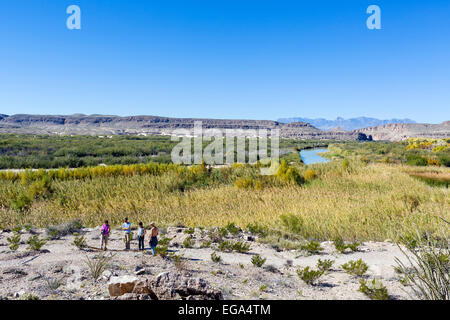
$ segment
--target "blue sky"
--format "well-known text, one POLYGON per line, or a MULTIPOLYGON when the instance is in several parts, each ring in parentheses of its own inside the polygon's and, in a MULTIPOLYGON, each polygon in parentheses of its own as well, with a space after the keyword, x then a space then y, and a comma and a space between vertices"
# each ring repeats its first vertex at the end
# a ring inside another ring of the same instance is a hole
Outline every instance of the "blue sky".
POLYGON ((450 118, 450 1, 361 1, 343 0, 339 1, 189 0, 184 1, 120 0, 1 0, 0 5, 0 113, 67 114, 74 113, 132 115, 142 114, 181 117, 272 119, 295 116, 333 119, 337 117, 371 116, 379 118, 409 118, 422 122, 439 123, 450 118), (379 5, 382 13, 382 30, 369 30, 366 26, 366 8, 373 3, 379 5), (82 30, 66 29, 66 8, 72 4, 80 5, 82 13, 82 30))

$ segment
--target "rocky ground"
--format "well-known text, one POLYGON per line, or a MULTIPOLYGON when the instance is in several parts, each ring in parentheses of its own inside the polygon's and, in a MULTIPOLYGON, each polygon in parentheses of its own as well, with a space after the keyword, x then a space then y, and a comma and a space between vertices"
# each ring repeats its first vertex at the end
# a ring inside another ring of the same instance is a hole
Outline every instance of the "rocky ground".
POLYGON ((394 269, 396 257, 404 259, 398 247, 390 242, 368 242, 361 244, 357 252, 338 253, 332 242, 320 243, 324 250, 318 254, 311 254, 297 250, 281 250, 258 242, 257 236, 241 232, 234 236, 228 235, 228 241, 242 241, 251 247, 247 253, 217 251, 217 244, 213 242, 209 247, 203 247, 210 239, 210 231, 197 229, 189 235, 186 228, 169 227, 162 237, 171 238, 167 257, 150 255, 150 250, 137 251, 137 240, 132 240, 132 251, 123 251, 122 231, 113 230, 106 255, 111 258, 107 267, 95 282, 87 261, 95 262, 102 258, 102 252, 93 249, 100 246, 100 227, 91 229, 81 229, 78 234, 68 234, 47 242, 39 251, 30 250, 26 243, 31 236, 37 235, 41 238, 47 237, 46 230, 21 230, 21 242, 17 251, 11 251, 7 239, 14 234, 11 230, 0 231, 0 299, 30 299, 34 297, 47 299, 222 299, 369 299, 359 291, 359 279, 380 279, 387 289, 391 299, 409 299, 410 288, 402 285, 394 269), (318 259, 335 259, 333 267, 314 284, 310 286, 300 279, 295 270, 308 266, 315 270, 318 259), (369 265, 366 275, 359 277, 349 275, 340 267, 343 263, 361 258, 369 265), (74 238, 81 235, 85 237, 88 248, 81 250, 73 245, 74 238), (257 254, 267 259, 262 267, 253 266, 251 259, 257 254), (221 262, 213 262, 210 255, 214 252, 221 257, 221 262), (185 247, 187 237, 192 239, 192 248, 185 247), (174 259, 171 254, 181 257, 174 259))

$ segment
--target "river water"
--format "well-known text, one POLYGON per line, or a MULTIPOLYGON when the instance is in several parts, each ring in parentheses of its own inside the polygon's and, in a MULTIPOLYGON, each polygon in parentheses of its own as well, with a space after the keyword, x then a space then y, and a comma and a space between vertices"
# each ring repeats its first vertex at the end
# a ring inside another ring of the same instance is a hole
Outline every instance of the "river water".
POLYGON ((316 149, 300 150, 300 156, 303 162, 307 165, 317 163, 325 163, 330 161, 330 160, 320 156, 318 153, 323 153, 328 152, 328 149, 324 148, 320 148, 316 149))

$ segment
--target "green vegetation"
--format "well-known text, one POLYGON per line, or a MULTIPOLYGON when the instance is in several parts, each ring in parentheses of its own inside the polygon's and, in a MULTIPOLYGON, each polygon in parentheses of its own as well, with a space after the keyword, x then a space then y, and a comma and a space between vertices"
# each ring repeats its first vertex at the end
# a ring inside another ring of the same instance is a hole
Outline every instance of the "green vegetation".
POLYGON ((334 260, 327 259, 323 260, 319 259, 317 263, 317 268, 324 273, 328 272, 331 268, 335 262, 334 260))
POLYGON ((220 256, 215 253, 217 252, 212 252, 211 255, 211 260, 216 263, 220 262, 221 261, 221 257, 220 256))
POLYGON ((316 254, 320 253, 323 249, 320 245, 320 243, 316 241, 310 241, 305 244, 301 245, 301 247, 300 248, 305 251, 309 254, 316 254))
POLYGON ((340 266, 347 272, 347 273, 356 276, 360 276, 364 275, 367 271, 368 269, 368 265, 361 259, 357 259, 359 260, 351 260, 348 262, 340 266))
POLYGON ((313 270, 309 268, 309 266, 306 267, 302 269, 297 269, 297 273, 300 279, 302 279, 306 284, 311 285, 315 283, 324 273, 323 271, 319 270, 313 270))
POLYGON ((389 300, 389 295, 387 289, 380 280, 373 279, 372 281, 368 282, 368 281, 364 279, 360 279, 360 286, 358 290, 359 291, 363 293, 371 299, 374 300, 389 300))
POLYGON ((39 239, 38 235, 32 235, 27 242, 28 246, 29 244, 29 249, 32 250, 39 251, 42 247, 42 246, 46 244, 47 241, 44 239, 39 239))
POLYGON ((266 261, 266 258, 263 258, 259 255, 254 255, 251 259, 252 264, 257 267, 262 267, 266 261))
MULTIPOLYGON (((331 151, 331 157, 348 160, 305 166, 297 162, 282 161, 277 174, 272 176, 260 176, 261 165, 238 164, 214 168, 205 165, 183 166, 166 163, 146 163, 48 170, 27 170, 23 172, 0 171, 0 225, 6 228, 26 224, 47 228, 48 234, 54 239, 63 237, 66 231, 56 226, 75 219, 90 227, 98 225, 100 219, 108 219, 112 225, 119 225, 125 215, 132 220, 155 220, 163 226, 182 224, 188 227, 219 227, 209 235, 212 243, 219 243, 231 234, 238 234, 243 227, 256 235, 258 241, 272 244, 277 249, 297 249, 306 239, 320 241, 342 237, 346 248, 357 249, 356 241, 395 239, 412 232, 414 228, 433 233, 437 231, 440 217, 450 220, 450 205, 446 189, 439 186, 432 188, 421 177, 446 180, 450 172, 441 164, 422 167, 399 165, 407 161, 387 163, 377 156, 401 155, 411 152, 436 156, 448 150, 406 150, 406 143, 363 142, 340 142, 332 144, 340 152, 331 151)), ((62 138, 68 147, 78 139, 101 144, 117 139, 89 137, 49 137, 49 141, 62 138)), ((283 139, 279 143, 286 155, 306 146, 306 142, 283 139)), ((26 147, 25 143, 14 146, 4 142, 4 148, 19 151, 26 147)), ((28 142, 33 136, 15 137, 28 142)), ((116 141, 128 141, 126 137, 121 137, 116 141)), ((144 142, 153 139, 142 137, 144 142)))
POLYGON ((73 245, 79 249, 81 250, 85 248, 87 245, 86 241, 84 236, 76 236, 73 242, 73 245))
MULTIPOLYGON (((402 282, 411 286, 416 298, 428 300, 450 300, 450 239, 443 231, 439 237, 422 236, 418 233, 415 234, 414 246, 406 246, 406 250, 399 246, 399 247, 408 263, 403 263, 400 259, 396 258, 397 267, 395 271, 403 276, 402 282)), ((411 243, 412 239, 402 239, 402 243, 411 243)))

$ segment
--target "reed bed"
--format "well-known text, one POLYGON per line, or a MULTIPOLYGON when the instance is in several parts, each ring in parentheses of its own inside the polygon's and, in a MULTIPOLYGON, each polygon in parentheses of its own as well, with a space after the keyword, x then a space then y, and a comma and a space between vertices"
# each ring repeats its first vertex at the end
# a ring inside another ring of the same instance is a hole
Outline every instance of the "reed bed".
MULTIPOLYGON (((145 224, 153 220, 164 226, 182 224, 191 227, 203 227, 224 226, 232 222, 244 228, 251 223, 274 229, 281 229, 280 216, 284 214, 294 214, 301 226, 297 232, 303 237, 309 239, 328 240, 340 237, 350 240, 367 240, 382 241, 387 239, 396 240, 400 236, 414 233, 416 228, 424 232, 436 233, 442 225, 439 217, 450 220, 450 204, 449 189, 433 187, 408 175, 410 167, 387 164, 365 164, 355 161, 344 167, 339 160, 331 163, 309 166, 307 169, 316 171, 317 177, 300 186, 292 184, 280 185, 267 185, 260 189, 242 189, 229 182, 180 190, 171 186, 176 179, 173 172, 167 172, 156 175, 133 175, 99 176, 87 179, 57 179, 52 182, 52 193, 50 197, 37 200, 25 211, 13 210, 7 206, 8 200, 27 188, 20 180, 3 180, 0 184, 0 226, 11 227, 19 224, 30 223, 36 226, 45 226, 80 218, 86 226, 97 226, 106 218, 114 225, 120 224, 125 216, 135 223, 142 220, 145 224)), ((450 172, 445 168, 438 168, 444 172, 450 172)))

